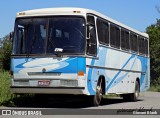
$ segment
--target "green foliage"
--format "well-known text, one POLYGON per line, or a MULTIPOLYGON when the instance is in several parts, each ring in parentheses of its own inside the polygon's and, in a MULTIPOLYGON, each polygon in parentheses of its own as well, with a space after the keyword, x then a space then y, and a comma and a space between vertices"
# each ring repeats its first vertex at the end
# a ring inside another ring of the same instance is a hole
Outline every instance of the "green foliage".
POLYGON ((160 86, 151 86, 148 91, 156 92, 160 92, 160 86))
POLYGON ((14 95, 12 93, 10 89, 10 76, 8 72, 0 70, 0 105, 1 105, 5 102, 11 99, 11 97, 12 99, 14 95))
POLYGON ((150 41, 150 63, 151 67, 150 65, 151 75, 151 85, 154 86, 160 85, 160 65, 159 67, 160 63, 160 20, 157 20, 157 23, 152 25, 148 27, 147 27, 146 31, 149 35, 150 41))
POLYGON ((11 40, 6 40, 4 43, 3 52, 1 57, 2 67, 4 70, 10 70, 10 64, 11 56, 12 44, 11 40))
POLYGON ((3 49, 0 49, 0 69, 2 69, 2 59, 3 53, 3 49))

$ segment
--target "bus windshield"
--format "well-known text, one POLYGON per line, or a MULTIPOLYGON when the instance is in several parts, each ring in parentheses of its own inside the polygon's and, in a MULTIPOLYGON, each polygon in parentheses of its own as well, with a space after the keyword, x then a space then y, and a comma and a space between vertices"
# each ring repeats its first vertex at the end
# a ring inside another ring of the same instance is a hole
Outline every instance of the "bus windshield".
POLYGON ((61 17, 56 16, 58 17, 45 17, 39 18, 41 17, 35 18, 20 18, 16 20, 15 25, 15 31, 13 45, 13 50, 12 54, 52 54, 52 55, 56 54, 56 51, 61 51, 62 54, 83 54, 85 50, 85 22, 84 18, 80 17, 66 16, 61 17))

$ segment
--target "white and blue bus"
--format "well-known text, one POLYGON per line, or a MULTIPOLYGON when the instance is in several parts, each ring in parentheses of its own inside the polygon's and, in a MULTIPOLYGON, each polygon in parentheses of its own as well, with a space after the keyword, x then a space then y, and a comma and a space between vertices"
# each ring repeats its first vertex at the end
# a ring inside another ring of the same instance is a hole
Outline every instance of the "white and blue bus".
POLYGON ((113 94, 118 94, 126 100, 137 101, 140 92, 145 91, 150 87, 150 69, 149 46, 149 38, 148 34, 140 32, 116 21, 93 10, 78 8, 50 8, 48 9, 41 9, 19 12, 16 17, 13 41, 13 48, 11 62, 11 71, 12 75, 11 82, 11 88, 14 93, 19 93, 26 94, 24 93, 43 94, 61 94, 84 95, 89 97, 91 104, 97 106, 100 104, 102 95, 113 94))

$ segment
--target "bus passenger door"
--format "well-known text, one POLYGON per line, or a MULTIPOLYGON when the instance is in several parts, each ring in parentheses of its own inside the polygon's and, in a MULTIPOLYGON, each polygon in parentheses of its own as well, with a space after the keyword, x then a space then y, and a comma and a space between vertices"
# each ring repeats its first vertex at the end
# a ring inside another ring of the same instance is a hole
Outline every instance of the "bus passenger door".
POLYGON ((87 72, 86 71, 87 75, 87 82, 88 90, 90 95, 95 95, 96 91, 97 83, 98 75, 97 73, 98 69, 94 67, 98 65, 98 60, 94 57, 97 57, 97 43, 96 32, 95 19, 93 15, 88 15, 87 18, 87 40, 86 44, 87 42, 86 47, 87 47, 86 54, 89 56, 91 57, 86 59, 87 70, 86 68, 87 72))

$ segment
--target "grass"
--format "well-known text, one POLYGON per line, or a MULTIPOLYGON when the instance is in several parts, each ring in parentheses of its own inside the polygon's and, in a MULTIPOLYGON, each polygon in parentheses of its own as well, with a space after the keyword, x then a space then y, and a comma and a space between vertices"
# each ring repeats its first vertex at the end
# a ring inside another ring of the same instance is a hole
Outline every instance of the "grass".
POLYGON ((151 86, 148 91, 159 92, 160 92, 160 85, 156 86, 151 86))
POLYGON ((14 95, 11 91, 10 86, 10 77, 9 72, 5 71, 4 72, 1 68, 0 70, 0 106, 7 102, 14 97, 14 95))
POLYGON ((0 69, 0 107, 7 106, 28 106, 34 104, 34 98, 33 94, 32 94, 16 95, 12 93, 11 89, 10 88, 10 83, 11 77, 8 71, 3 71, 5 70, 0 69))

